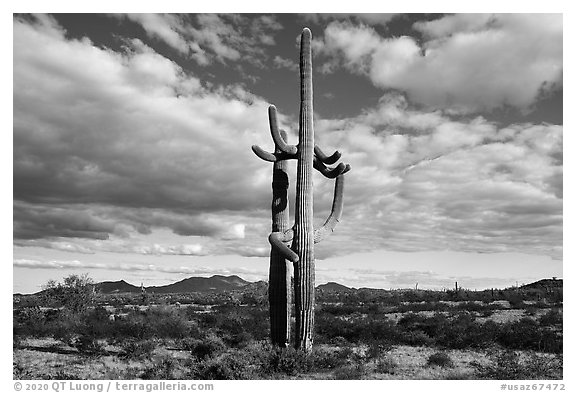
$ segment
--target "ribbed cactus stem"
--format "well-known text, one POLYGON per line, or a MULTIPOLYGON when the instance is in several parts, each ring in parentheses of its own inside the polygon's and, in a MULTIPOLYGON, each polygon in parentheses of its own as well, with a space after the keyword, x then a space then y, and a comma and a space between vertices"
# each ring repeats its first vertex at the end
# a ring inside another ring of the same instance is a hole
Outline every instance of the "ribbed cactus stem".
MULTIPOLYGON (((271 336, 272 344, 281 347, 289 346, 290 340, 291 308, 291 262, 287 261, 277 248, 272 247, 270 258, 269 281, 269 306, 271 336)), ((276 161, 273 166, 272 191, 273 196, 272 201, 272 231, 281 233, 290 228, 289 220, 288 189, 289 183, 287 169, 287 161, 276 161)), ((280 135, 284 143, 288 140, 285 132, 281 130, 280 135)), ((276 152, 280 152, 281 148, 276 143, 276 152)))
POLYGON ((311 31, 305 27, 301 35, 300 62, 301 99, 300 110, 298 155, 296 197, 296 221, 294 231, 294 238, 292 248, 299 258, 294 267, 295 290, 296 334, 295 346, 306 351, 311 349, 313 341, 314 312, 315 272, 313 214, 313 181, 312 181, 314 154, 313 103, 312 77, 311 40, 311 31))
POLYGON ((332 233, 342 214, 344 179, 343 175, 350 170, 350 165, 341 163, 332 169, 326 166, 337 162, 342 154, 337 151, 328 156, 314 143, 311 35, 310 29, 305 28, 301 34, 300 65, 300 87, 301 95, 298 145, 288 145, 285 132, 278 129, 276 107, 272 105, 269 109, 270 130, 275 144, 275 151, 270 153, 255 145, 251 148, 257 156, 266 161, 274 162, 272 216, 272 233, 268 236, 272 248, 270 260, 269 293, 272 342, 276 345, 285 347, 290 340, 291 304, 290 262, 294 263, 296 327, 295 348, 307 351, 311 349, 313 343, 315 275, 314 243, 322 240, 332 233), (313 227, 313 169, 320 171, 325 177, 336 178, 334 197, 331 214, 321 228, 315 231, 313 227), (286 170, 286 160, 297 159, 296 207, 294 228, 288 226, 288 176, 286 170))

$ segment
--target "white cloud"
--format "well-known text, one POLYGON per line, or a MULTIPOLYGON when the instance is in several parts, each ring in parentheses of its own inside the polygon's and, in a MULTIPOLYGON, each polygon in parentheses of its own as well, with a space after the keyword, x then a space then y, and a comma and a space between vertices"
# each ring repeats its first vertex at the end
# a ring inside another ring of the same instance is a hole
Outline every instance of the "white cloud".
MULTIPOLYGON (((522 124, 502 128, 481 118, 456 121, 439 113, 419 111, 407 108, 403 99, 394 96, 383 98, 378 106, 355 118, 334 121, 326 120, 319 122, 320 129, 327 130, 331 143, 342 148, 345 161, 350 162, 352 170, 347 177, 344 214, 335 234, 317 247, 320 259, 335 255, 348 253, 355 249, 382 249, 407 251, 448 249, 475 252, 529 252, 562 258, 562 126, 522 124)), ((321 200, 329 199, 330 191, 326 187, 321 200)))
POLYGON ((353 72, 367 75, 376 86, 401 90, 407 93, 411 101, 421 104, 433 109, 446 109, 453 112, 466 113, 491 110, 507 105, 527 111, 543 93, 562 85, 563 33, 562 14, 515 14, 493 15, 459 14, 446 16, 430 22, 418 22, 413 27, 424 34, 424 41, 420 44, 413 37, 383 38, 371 27, 353 25, 347 22, 333 22, 326 28, 323 42, 320 46, 321 52, 330 55, 333 59, 325 68, 330 71, 340 62, 353 72))
POLYGON ((140 24, 149 36, 160 39, 165 42, 173 48, 184 54, 189 54, 191 47, 180 33, 184 28, 183 24, 178 16, 169 14, 162 14, 140 13, 136 14, 133 13, 124 15, 131 20, 140 24))
POLYGON ((245 57, 246 61, 261 65, 265 52, 258 46, 275 44, 273 33, 282 28, 273 15, 264 15, 254 18, 249 18, 241 15, 225 14, 124 14, 125 17, 141 25, 146 32, 148 36, 159 39, 182 54, 188 55, 201 65, 205 66, 216 60, 220 62, 235 61, 249 52, 250 56, 245 57))

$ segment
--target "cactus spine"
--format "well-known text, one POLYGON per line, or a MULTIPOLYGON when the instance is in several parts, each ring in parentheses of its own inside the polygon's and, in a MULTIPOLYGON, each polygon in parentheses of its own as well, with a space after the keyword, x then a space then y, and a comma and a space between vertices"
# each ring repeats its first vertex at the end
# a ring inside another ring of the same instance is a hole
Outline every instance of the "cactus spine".
POLYGON ((270 105, 269 112, 271 133, 275 144, 275 153, 268 153, 256 145, 251 147, 256 155, 266 161, 274 162, 273 183, 273 219, 272 232, 269 237, 271 246, 269 294, 272 343, 284 347, 290 339, 290 275, 286 260, 294 263, 296 327, 295 347, 307 351, 311 348, 313 343, 315 274, 314 244, 320 242, 332 232, 339 221, 342 213, 343 202, 344 174, 350 170, 350 166, 342 163, 333 168, 326 167, 337 162, 341 155, 338 151, 328 157, 314 142, 311 35, 310 29, 305 28, 301 35, 300 58, 300 88, 301 96, 299 126, 299 145, 287 145, 285 136, 278 130, 275 107, 270 105), (313 192, 312 169, 316 169, 327 178, 336 179, 331 214, 320 229, 313 230, 313 192), (296 201, 295 224, 292 228, 287 227, 288 201, 286 190, 288 182, 284 162, 289 159, 297 159, 296 201))

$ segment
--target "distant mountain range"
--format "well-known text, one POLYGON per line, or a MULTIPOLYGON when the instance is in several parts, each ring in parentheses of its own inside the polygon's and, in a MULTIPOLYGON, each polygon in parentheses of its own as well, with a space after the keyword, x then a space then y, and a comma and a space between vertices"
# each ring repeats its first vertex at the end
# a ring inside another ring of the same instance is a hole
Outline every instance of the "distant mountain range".
MULTIPOLYGON (((229 276, 215 275, 210 277, 191 277, 169 285, 144 287, 147 293, 177 293, 200 292, 217 292, 241 289, 253 283, 244 280, 236 275, 229 276)), ((118 281, 108 281, 95 284, 100 293, 108 294, 113 293, 141 293, 141 287, 132 285, 122 280, 118 281)))
MULTIPOLYGON (((267 283, 263 281, 251 282, 245 280, 235 275, 228 276, 218 275, 214 275, 210 277, 190 277, 174 283, 162 286, 154 286, 144 287, 147 293, 155 293, 159 294, 178 293, 211 292, 223 292, 235 290, 265 292, 267 289, 267 283)), ((106 281, 95 284, 98 291, 103 294, 126 293, 141 293, 141 287, 130 284, 123 280, 118 281, 106 281)), ((524 289, 532 289, 545 290, 555 288, 562 288, 564 280, 556 278, 551 279, 543 279, 520 287, 524 289)), ((335 282, 330 282, 316 286, 317 290, 325 293, 334 292, 342 293, 353 292, 358 290, 335 282)))
POLYGON ((355 289, 333 282, 328 282, 328 283, 317 286, 317 289, 326 292, 350 292, 354 290, 355 289))

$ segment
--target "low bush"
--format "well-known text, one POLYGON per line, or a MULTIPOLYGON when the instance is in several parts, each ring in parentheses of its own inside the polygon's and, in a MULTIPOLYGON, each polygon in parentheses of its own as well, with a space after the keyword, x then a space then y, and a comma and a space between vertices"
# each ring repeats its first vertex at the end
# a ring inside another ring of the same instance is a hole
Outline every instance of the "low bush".
POLYGON ((563 324, 563 320, 562 313, 561 313, 556 309, 550 309, 547 313, 543 314, 538 320, 539 325, 542 326, 562 326, 563 324))
POLYGON ((205 337, 201 339, 185 339, 181 341, 182 345, 184 349, 190 351, 196 358, 200 360, 204 360, 226 350, 227 347, 225 343, 221 338, 211 334, 210 334, 205 337))
POLYGON ((365 376, 367 372, 366 367, 363 363, 359 363, 340 367, 333 372, 334 379, 341 380, 361 380, 365 376))
POLYGON ((319 371, 328 370, 332 370, 348 363, 351 356, 351 349, 349 352, 348 348, 342 348, 338 349, 319 347, 314 347, 310 355, 310 359, 313 369, 319 371))
POLYGON ((561 356, 540 355, 532 352, 525 361, 521 361, 520 356, 514 351, 507 350, 493 353, 489 355, 490 361, 488 364, 480 364, 476 362, 471 363, 477 372, 477 377, 484 379, 509 380, 523 379, 528 380, 533 380, 562 379, 563 371, 563 364, 561 356))
POLYGON ((266 368, 265 366, 265 371, 273 373, 278 373, 293 376, 310 371, 313 366, 313 361, 312 357, 302 351, 297 350, 291 347, 285 348, 276 348, 272 350, 266 368))
POLYGON ((145 369, 142 373, 140 377, 146 380, 167 380, 176 379, 174 374, 178 365, 177 360, 169 356, 164 356, 153 360, 152 364, 145 369))
POLYGON ((157 348, 157 343, 154 339, 141 340, 127 339, 121 343, 121 351, 120 356, 127 359, 139 359, 150 358, 153 352, 157 348))
POLYGON ((228 352, 214 358, 210 358, 203 362, 195 372, 194 379, 213 380, 238 380, 255 379, 256 376, 254 367, 249 364, 240 352, 228 352))
POLYGON ((454 362, 446 352, 435 352, 428 357, 427 362, 427 366, 438 366, 444 368, 450 368, 454 367, 454 362))
POLYGON ((385 355, 380 357, 376 360, 375 369, 376 372, 386 374, 393 374, 397 371, 398 366, 397 362, 389 355, 385 355))
POLYGON ((80 354, 90 356, 99 356, 105 353, 104 345, 93 336, 87 335, 81 335, 74 338, 69 344, 73 347, 77 349, 80 354))

